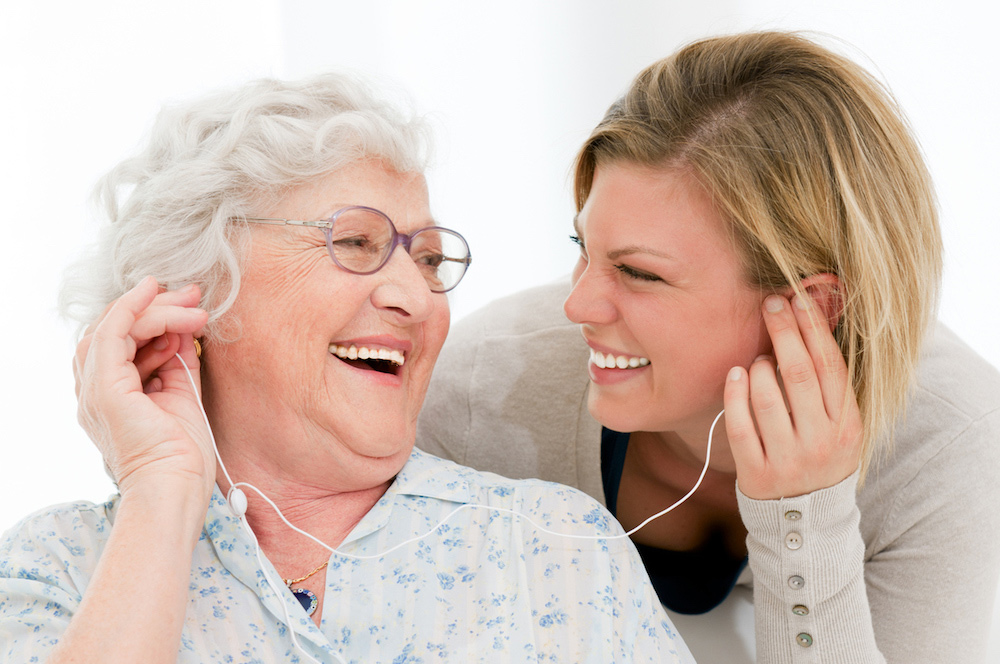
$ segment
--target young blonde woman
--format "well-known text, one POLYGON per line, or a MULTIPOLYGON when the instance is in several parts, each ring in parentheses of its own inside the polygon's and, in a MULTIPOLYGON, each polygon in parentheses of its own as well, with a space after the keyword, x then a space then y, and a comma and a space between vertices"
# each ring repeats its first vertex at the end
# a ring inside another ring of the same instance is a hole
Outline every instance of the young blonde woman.
MULTIPOLYGON (((690 500, 633 534, 663 605, 677 613, 714 615, 735 589, 752 587, 757 662, 974 662, 983 658, 1000 562, 1000 482, 1000 375, 933 319, 941 270, 941 243, 932 185, 915 140, 890 94, 861 67, 799 35, 768 32, 702 40, 645 69, 609 111, 578 154, 574 237, 582 252, 571 281, 524 292, 490 306, 457 325, 441 356, 419 430, 418 445, 466 464, 512 476, 540 477, 578 486, 604 502, 628 530, 688 493, 708 462, 703 481, 690 500), (724 409, 724 425, 717 426, 707 455, 711 424, 724 409)), ((718 651, 684 631, 696 658, 718 651)), ((736 641, 735 627, 712 630, 711 641, 736 641)))

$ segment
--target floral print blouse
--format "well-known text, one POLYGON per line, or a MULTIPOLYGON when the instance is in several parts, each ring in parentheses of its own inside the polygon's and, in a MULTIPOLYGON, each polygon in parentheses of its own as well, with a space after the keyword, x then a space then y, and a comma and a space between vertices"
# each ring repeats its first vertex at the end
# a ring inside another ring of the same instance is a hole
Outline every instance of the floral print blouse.
MULTIPOLYGON (((597 502, 575 489, 536 480, 512 480, 466 468, 416 450, 385 494, 337 549, 359 557, 382 553, 407 540, 432 531, 429 535, 374 559, 358 560, 333 554, 325 573, 325 594, 321 628, 316 626, 262 553, 263 567, 282 593, 276 595, 264 578, 253 542, 216 488, 193 556, 187 613, 177 662, 203 664, 216 663, 307 662, 291 639, 290 629, 302 649, 319 662, 414 664, 436 662, 664 662, 685 663, 694 661, 658 601, 635 549, 628 539, 571 539, 544 532, 522 516, 481 506, 521 512, 542 528, 564 534, 620 534, 622 528, 597 502)), ((76 503, 52 507, 28 517, 0 538, 0 661, 43 663, 80 604, 112 527, 118 502, 117 495, 105 504, 76 503)))

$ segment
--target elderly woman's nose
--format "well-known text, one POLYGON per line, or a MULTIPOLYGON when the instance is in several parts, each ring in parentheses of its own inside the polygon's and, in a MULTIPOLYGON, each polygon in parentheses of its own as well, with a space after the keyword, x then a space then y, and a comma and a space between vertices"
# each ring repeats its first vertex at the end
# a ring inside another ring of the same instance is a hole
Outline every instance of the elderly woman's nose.
POLYGON ((380 278, 380 282, 373 293, 372 300, 378 308, 394 309, 406 314, 415 322, 428 318, 434 310, 435 302, 430 286, 413 260, 402 246, 397 246, 386 264, 374 276, 380 278))

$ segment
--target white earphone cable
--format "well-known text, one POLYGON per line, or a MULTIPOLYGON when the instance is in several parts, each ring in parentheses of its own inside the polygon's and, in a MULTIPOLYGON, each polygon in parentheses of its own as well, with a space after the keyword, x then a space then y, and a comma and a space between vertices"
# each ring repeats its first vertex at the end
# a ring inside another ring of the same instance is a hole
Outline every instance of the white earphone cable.
MULTIPOLYGON (((288 521, 276 504, 255 486, 244 482, 234 483, 220 455, 213 432, 190 370, 182 358, 177 354, 189 380, 211 440, 217 461, 230 486, 227 496, 227 502, 255 543, 257 561, 271 589, 282 603, 286 621, 294 644, 302 654, 312 661, 317 662, 298 644, 286 604, 282 599, 282 595, 266 572, 258 541, 245 516, 247 505, 246 494, 238 487, 245 487, 253 491, 269 504, 280 519, 292 530, 310 539, 335 555, 356 560, 368 560, 381 558, 398 549, 423 539, 434 533, 462 509, 484 509, 508 514, 524 519, 540 531, 551 535, 573 539, 612 540, 627 538, 654 520, 668 513, 686 501, 701 485, 709 466, 715 427, 725 411, 720 411, 713 421, 709 433, 705 462, 697 482, 684 496, 668 507, 652 515, 631 530, 617 535, 587 535, 560 533, 543 527, 524 514, 509 509, 478 504, 463 504, 456 508, 424 534, 405 540, 386 550, 375 554, 362 556, 345 553, 334 548, 288 521)), ((333 650, 334 655, 341 663, 345 664, 340 655, 333 650)))

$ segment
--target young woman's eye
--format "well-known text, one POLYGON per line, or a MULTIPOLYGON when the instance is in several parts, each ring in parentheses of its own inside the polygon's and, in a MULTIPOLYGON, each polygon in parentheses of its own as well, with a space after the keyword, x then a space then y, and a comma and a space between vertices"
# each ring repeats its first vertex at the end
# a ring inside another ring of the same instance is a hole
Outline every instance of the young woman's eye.
POLYGON ((627 265, 622 264, 618 264, 614 267, 620 272, 629 278, 642 281, 647 281, 651 282, 662 281, 660 277, 650 273, 635 269, 627 265))
POLYGON ((585 259, 587 258, 587 254, 586 247, 583 240, 579 236, 575 235, 570 235, 569 238, 573 243, 577 244, 580 250, 581 256, 585 259))

